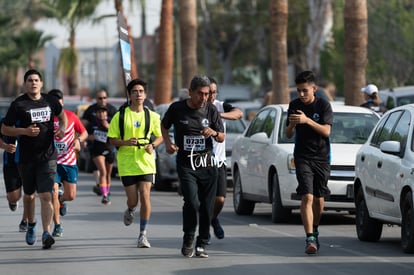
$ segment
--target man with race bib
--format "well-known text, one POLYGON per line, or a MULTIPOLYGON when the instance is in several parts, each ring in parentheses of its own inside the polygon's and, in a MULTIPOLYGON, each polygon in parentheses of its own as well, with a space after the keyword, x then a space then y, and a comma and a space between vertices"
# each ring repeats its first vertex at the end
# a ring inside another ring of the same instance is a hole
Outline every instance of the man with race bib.
POLYGON ((191 258, 194 254, 194 243, 197 225, 199 225, 195 246, 195 255, 202 258, 209 257, 204 247, 208 242, 210 224, 216 193, 217 168, 213 153, 213 139, 218 142, 224 142, 224 128, 219 113, 214 105, 208 102, 210 91, 210 82, 207 76, 195 76, 191 81, 189 91, 189 98, 171 104, 162 120, 162 131, 167 153, 171 154, 177 151, 177 169, 184 201, 183 210, 183 243, 181 251, 184 256, 191 258), (172 126, 174 127, 174 139, 176 143, 172 143, 167 130, 172 126))
POLYGON ((35 207, 36 192, 38 193, 41 205, 41 214, 43 231, 42 240, 43 249, 49 249, 55 242, 50 233, 53 212, 52 199, 52 194, 57 164, 57 153, 54 144, 54 135, 63 138, 67 123, 67 119, 65 114, 61 105, 55 97, 50 95, 41 93, 43 86, 42 75, 36 70, 31 69, 24 74, 24 85, 26 93, 15 99, 11 104, 2 125, 1 130, 2 134, 8 136, 17 136, 18 140, 19 148, 16 152, 18 155, 18 170, 23 183, 24 197, 24 206, 28 214, 28 228, 26 234, 26 240, 27 244, 32 245, 36 242, 36 230, 35 207), (59 123, 59 127, 55 132, 53 116, 57 116, 59 123))

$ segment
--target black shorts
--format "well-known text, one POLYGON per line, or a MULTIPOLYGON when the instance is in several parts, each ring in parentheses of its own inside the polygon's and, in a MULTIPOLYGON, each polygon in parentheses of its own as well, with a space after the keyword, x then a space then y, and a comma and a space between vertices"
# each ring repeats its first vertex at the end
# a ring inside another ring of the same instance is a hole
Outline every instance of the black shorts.
POLYGON ((217 196, 221 196, 226 197, 227 189, 227 176, 226 165, 223 164, 222 166, 218 168, 217 187, 216 197, 217 196))
POLYGON ((7 193, 12 192, 22 187, 22 182, 20 176, 18 172, 17 166, 18 165, 14 164, 3 165, 3 175, 4 179, 5 187, 7 193))
POLYGON ((54 182, 55 176, 57 169, 57 164, 56 160, 51 160, 47 161, 43 161, 27 163, 18 163, 18 170, 21 177, 22 182, 24 191, 25 194, 30 195, 36 191, 39 193, 52 192, 54 187, 54 182))
POLYGON ((105 157, 105 162, 109 164, 110 164, 114 163, 115 157, 115 153, 113 149, 112 148, 108 148, 97 146, 95 146, 91 148, 91 157, 93 158, 101 155, 105 157))
POLYGON ((155 179, 155 174, 147 174, 143 175, 125 176, 121 176, 121 180, 124 187, 126 187, 137 184, 140 182, 149 182, 154 183, 155 179))
POLYGON ((296 190, 298 195, 312 194, 318 198, 327 196, 331 193, 327 185, 330 174, 330 165, 328 162, 324 162, 311 160, 297 159, 295 158, 296 173, 296 177, 298 182, 298 186, 296 190))

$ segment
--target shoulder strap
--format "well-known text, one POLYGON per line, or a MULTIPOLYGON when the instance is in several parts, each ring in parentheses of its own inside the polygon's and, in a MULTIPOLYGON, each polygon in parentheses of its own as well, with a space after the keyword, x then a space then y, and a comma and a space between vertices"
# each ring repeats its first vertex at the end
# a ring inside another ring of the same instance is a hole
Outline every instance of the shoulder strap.
POLYGON ((145 117, 145 138, 149 137, 148 136, 149 131, 150 127, 150 112, 148 108, 144 107, 145 117))
POLYGON ((119 124, 120 136, 121 140, 123 140, 124 134, 124 122, 125 110, 126 106, 121 106, 119 112, 120 110, 119 119, 119 124))

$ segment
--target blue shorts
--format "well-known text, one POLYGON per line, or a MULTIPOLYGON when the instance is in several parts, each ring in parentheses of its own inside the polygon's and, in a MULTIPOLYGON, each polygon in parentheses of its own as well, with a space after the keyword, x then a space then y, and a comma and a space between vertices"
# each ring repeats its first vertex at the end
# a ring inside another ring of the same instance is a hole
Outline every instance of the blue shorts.
POLYGON ((58 164, 57 167, 57 172, 55 176, 55 182, 60 184, 64 182, 64 181, 69 183, 76 184, 78 180, 78 169, 77 165, 68 165, 58 164))

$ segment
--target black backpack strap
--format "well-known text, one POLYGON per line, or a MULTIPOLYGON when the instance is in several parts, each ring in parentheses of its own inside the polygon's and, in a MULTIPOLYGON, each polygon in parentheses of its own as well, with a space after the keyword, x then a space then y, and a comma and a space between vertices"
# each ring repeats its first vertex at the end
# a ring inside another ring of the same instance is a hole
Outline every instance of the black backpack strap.
POLYGON ((150 127, 150 112, 148 108, 144 107, 145 117, 145 136, 144 136, 146 140, 148 137, 148 135, 150 127))
POLYGON ((119 112, 120 112, 119 117, 119 123, 120 137, 122 141, 124 137, 124 122, 125 110, 126 106, 124 104, 122 107, 121 105, 119 112))

